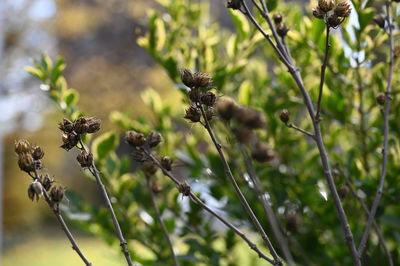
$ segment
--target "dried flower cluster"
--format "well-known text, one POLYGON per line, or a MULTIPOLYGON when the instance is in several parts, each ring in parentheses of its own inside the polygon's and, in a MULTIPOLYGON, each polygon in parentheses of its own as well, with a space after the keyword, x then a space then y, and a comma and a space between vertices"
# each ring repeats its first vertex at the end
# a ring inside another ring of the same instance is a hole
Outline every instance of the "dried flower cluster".
POLYGON ((337 27, 344 22, 345 18, 349 16, 351 12, 351 8, 350 4, 346 1, 340 2, 335 5, 335 0, 319 0, 317 7, 313 9, 313 16, 319 19, 323 19, 328 26, 333 28, 337 27))
POLYGON ((63 121, 59 124, 59 128, 63 133, 62 137, 63 145, 60 147, 68 151, 77 145, 80 139, 81 135, 94 133, 100 130, 101 125, 101 121, 95 117, 91 117, 85 118, 86 117, 81 117, 74 121, 64 118, 63 121))

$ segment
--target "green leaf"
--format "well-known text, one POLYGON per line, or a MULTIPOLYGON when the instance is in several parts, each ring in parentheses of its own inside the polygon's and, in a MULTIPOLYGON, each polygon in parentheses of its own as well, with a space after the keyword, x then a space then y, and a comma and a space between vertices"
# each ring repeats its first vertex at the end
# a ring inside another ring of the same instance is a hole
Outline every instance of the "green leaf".
POLYGON ((241 104, 246 105, 250 105, 251 96, 252 90, 252 86, 249 80, 245 80, 241 85, 239 89, 238 102, 241 104))
POLYGON ((270 12, 274 10, 274 8, 275 10, 278 4, 278 0, 268 0, 267 3, 267 7, 270 12))
POLYGON ((44 82, 45 80, 45 74, 40 70, 36 68, 29 66, 25 66, 24 69, 26 71, 30 74, 42 81, 44 82))
POLYGON ((65 93, 64 98, 65 96, 65 102, 68 108, 74 105, 78 102, 79 98, 79 94, 76 90, 72 89, 68 89, 65 93))
POLYGON ((239 40, 243 40, 247 38, 248 34, 250 31, 250 26, 248 22, 244 16, 239 12, 231 10, 229 10, 231 17, 232 15, 233 23, 234 23, 237 30, 239 40))
POLYGON ((52 83, 55 83, 61 75, 66 66, 65 61, 62 57, 58 57, 57 59, 54 67, 51 74, 51 78, 50 78, 52 83))
POLYGON ((103 134, 96 138, 93 142, 92 148, 95 160, 99 160, 100 161, 107 157, 110 153, 116 149, 119 144, 119 139, 118 135, 114 132, 108 132, 103 134))
POLYGON ((147 88, 146 90, 141 93, 141 97, 144 103, 150 107, 151 109, 157 113, 162 110, 162 101, 160 96, 158 92, 151 88, 147 88))

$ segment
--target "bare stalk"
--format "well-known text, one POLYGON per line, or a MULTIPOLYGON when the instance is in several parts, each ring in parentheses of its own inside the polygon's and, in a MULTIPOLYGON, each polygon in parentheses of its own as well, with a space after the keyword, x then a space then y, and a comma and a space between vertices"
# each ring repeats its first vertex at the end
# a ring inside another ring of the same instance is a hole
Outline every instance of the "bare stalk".
POLYGON ((389 131, 389 115, 391 99, 393 73, 394 45, 393 33, 390 1, 387 1, 386 3, 387 23, 388 21, 389 47, 390 48, 389 55, 389 72, 387 82, 387 88, 385 94, 386 98, 386 102, 385 107, 383 112, 384 128, 384 135, 382 155, 382 169, 377 191, 368 217, 367 225, 363 234, 358 250, 360 258, 365 250, 372 224, 383 193, 383 188, 386 176, 387 170, 388 151, 389 131))
MULTIPOLYGON (((356 265, 362 265, 355 245, 353 236, 348 221, 335 185, 329 163, 329 159, 323 140, 319 120, 316 119, 314 107, 309 94, 305 87, 300 73, 294 62, 286 55, 282 55, 281 51, 277 47, 272 41, 268 34, 262 29, 248 9, 244 1, 242 1, 246 10, 245 14, 270 43, 281 60, 285 65, 295 81, 303 97, 303 100, 313 124, 315 139, 319 152, 323 169, 329 188, 331 192, 334 204, 345 235, 345 239, 352 256, 353 262, 356 265)), ((273 28, 274 28, 274 25, 269 25, 273 28)))
POLYGON ((306 135, 307 136, 312 137, 310 138, 315 139, 315 135, 305 130, 304 130, 293 124, 288 124, 287 126, 290 128, 292 128, 306 135))
MULTIPOLYGON (((267 261, 273 265, 277 265, 274 260, 273 260, 268 257, 259 249, 255 243, 254 243, 241 231, 226 219, 217 213, 209 207, 190 190, 189 198, 194 202, 200 206, 224 224, 247 243, 249 247, 257 253, 259 257, 267 261)), ((150 152, 145 149, 141 150, 146 154, 149 159, 162 171, 164 175, 168 177, 178 186, 182 184, 177 177, 174 176, 170 171, 166 170, 156 158, 150 152)))
POLYGON ((258 177, 255 170, 251 159, 242 144, 239 143, 239 148, 244 160, 245 165, 248 173, 253 184, 253 186, 250 186, 256 195, 262 206, 270 224, 274 235, 279 244, 285 258, 289 265, 294 265, 294 260, 289 247, 288 242, 282 232, 277 218, 265 195, 265 193, 259 178, 258 177))
MULTIPOLYGON (((125 240, 119 224, 118 220, 116 216, 112 205, 105 187, 101 180, 100 175, 99 177, 99 172, 96 167, 94 161, 92 161, 92 164, 89 168, 90 173, 92 174, 96 181, 98 185, 104 200, 105 200, 107 208, 108 208, 114 225, 116 235, 120 241, 120 245, 121 247, 127 262, 129 266, 133 266, 132 262, 127 245, 127 243, 125 240)), ((82 138, 79 138, 79 142, 81 146, 81 149, 86 152, 89 153, 89 152, 81 139, 82 138)))
POLYGON ((156 202, 154 193, 151 186, 150 181, 150 177, 146 176, 146 180, 147 188, 148 188, 152 204, 156 214, 156 217, 162 229, 164 236, 166 239, 168 243, 168 246, 171 252, 173 260, 175 266, 179 266, 179 265, 173 246, 172 242, 169 236, 169 234, 164 222, 161 217, 161 215, 156 202))
POLYGON ((204 120, 204 125, 217 151, 225 169, 225 173, 232 185, 243 206, 250 217, 253 223, 257 230, 260 234, 266 246, 269 250, 271 254, 274 258, 276 265, 282 265, 282 263, 272 244, 269 239, 264 230, 247 201, 245 197, 241 191, 234 178, 232 172, 228 163, 222 150, 222 145, 218 142, 216 137, 208 120, 203 107, 201 104, 197 103, 197 107, 200 109, 202 116, 204 120))
POLYGON ((321 67, 320 82, 318 98, 317 103, 316 120, 319 121, 320 119, 320 113, 322 97, 323 92, 323 88, 325 81, 325 74, 328 62, 330 45, 329 43, 330 31, 330 26, 328 25, 326 25, 326 38, 325 51, 323 63, 321 67))

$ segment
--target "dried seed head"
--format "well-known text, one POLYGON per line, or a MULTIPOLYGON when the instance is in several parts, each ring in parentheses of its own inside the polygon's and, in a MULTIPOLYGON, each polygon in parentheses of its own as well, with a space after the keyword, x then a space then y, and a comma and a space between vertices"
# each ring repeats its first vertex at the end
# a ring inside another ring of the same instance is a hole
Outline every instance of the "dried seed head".
POLYGON ((349 3, 347 2, 339 2, 334 10, 334 14, 338 16, 339 17, 348 17, 350 15, 351 11, 351 7, 349 3))
POLYGON ((132 155, 133 159, 138 162, 142 162, 146 159, 144 158, 144 154, 143 152, 139 150, 135 150, 132 155))
POLYGON ((334 28, 338 27, 343 21, 343 20, 339 18, 336 14, 332 14, 332 15, 328 17, 327 22, 328 26, 334 28))
POLYGON ((41 183, 36 180, 30 184, 28 188, 28 197, 33 201, 36 196, 36 201, 40 200, 39 199, 43 194, 43 187, 41 183))
POLYGON ((74 123, 69 120, 65 118, 64 118, 62 122, 60 123, 59 124, 59 129, 65 133, 70 133, 72 132, 74 128, 74 123))
POLYGON ((209 121, 213 119, 214 115, 214 108, 212 107, 208 107, 205 111, 206 119, 209 121))
POLYGON ((125 139, 128 144, 134 147, 139 147, 143 146, 146 142, 146 140, 143 134, 135 131, 127 131, 125 135, 125 139))
POLYGON ((227 2, 227 8, 232 8, 230 9, 236 10, 240 9, 241 5, 241 0, 231 0, 227 2))
POLYGON ((193 102, 196 103, 200 101, 201 95, 201 90, 197 88, 194 88, 192 89, 188 92, 189 99, 193 102))
POLYGON ((162 138, 162 137, 160 133, 156 132, 151 132, 147 137, 147 142, 150 148, 156 147, 160 142, 161 144, 162 138))
POLYGON ((149 161, 145 161, 142 165, 142 169, 146 175, 150 176, 154 175, 157 171, 158 169, 157 164, 156 166, 153 162, 149 161))
POLYGON ((63 198, 65 191, 65 189, 61 186, 57 186, 59 187, 53 187, 50 192, 50 199, 51 199, 53 203, 60 203, 63 198))
POLYGON ((380 28, 384 29, 385 27, 385 22, 386 20, 384 16, 380 15, 376 16, 373 19, 373 20, 380 28))
POLYGON ((238 127, 240 128, 235 128, 232 130, 238 142, 247 144, 250 143, 251 143, 251 141, 254 137, 254 132, 250 129, 247 127, 238 127))
POLYGON ((172 159, 168 156, 163 156, 161 159, 161 164, 163 167, 164 168, 169 171, 173 170, 172 169, 172 163, 173 163, 172 159))
POLYGON ((327 12, 328 12, 333 9, 335 4, 334 1, 335 0, 319 0, 318 2, 318 6, 322 11, 327 12))
POLYGON ((378 104, 383 105, 385 105, 386 101, 386 97, 384 93, 379 93, 376 98, 376 99, 378 103, 378 104))
POLYGON ((295 213, 293 214, 291 214, 286 217, 286 227, 288 231, 296 232, 298 231, 300 226, 301 226, 301 219, 299 215, 295 213))
POLYGON ((23 154, 19 154, 18 164, 21 170, 26 172, 28 173, 34 171, 35 171, 35 165, 34 160, 31 154, 29 153, 21 153, 23 154))
POLYGON ((88 120, 87 121, 89 128, 88 126, 87 133, 90 133, 88 134, 94 133, 100 130, 101 126, 101 120, 94 117, 90 117, 86 119, 88 120))
POLYGON ((88 153, 85 151, 81 151, 81 153, 77 155, 77 157, 76 158, 82 168, 88 168, 92 166, 93 164, 93 155, 92 153, 88 153))
POLYGON ((182 193, 183 196, 190 196, 191 189, 189 185, 185 182, 184 183, 180 183, 178 186, 178 189, 180 193, 182 193))
POLYGON ((252 129, 257 129, 265 127, 266 121, 266 120, 263 113, 259 111, 251 109, 244 107, 237 107, 234 113, 235 117, 238 121, 240 123, 252 129))
POLYGON ((74 131, 78 134, 83 134, 87 133, 87 131, 89 127, 89 125, 86 118, 84 117, 80 117, 82 118, 77 119, 74 124, 74 131))
POLYGON ((41 175, 38 179, 38 181, 42 184, 43 188, 47 191, 49 191, 49 190, 54 182, 54 180, 50 178, 48 174, 44 174, 46 175, 41 175))
POLYGON ((272 149, 266 144, 261 142, 258 142, 252 149, 251 154, 252 152, 252 158, 260 162, 265 162, 270 160, 274 158, 274 153, 272 149))
POLYGON ((195 83, 194 82, 194 78, 193 74, 190 70, 185 68, 181 70, 181 79, 184 84, 188 87, 190 88, 194 87, 195 83))
POLYGON ((224 120, 230 120, 234 115, 235 111, 238 107, 234 101, 233 100, 225 99, 223 100, 219 100, 217 104, 217 110, 218 112, 220 117, 224 120))
POLYGON ((31 147, 30 143, 26 140, 25 139, 21 139, 15 142, 15 152, 18 154, 27 153, 31 152, 31 147))
POLYGON ((79 138, 76 134, 72 133, 69 133, 65 134, 65 132, 62 136, 63 145, 61 145, 61 148, 66 149, 64 150, 68 151, 77 145, 79 138))
POLYGON ((200 110, 197 108, 193 106, 190 106, 186 111, 184 118, 189 120, 195 123, 200 121, 201 115, 200 110))
POLYGON ((274 14, 273 15, 273 19, 275 24, 280 24, 282 22, 283 18, 281 14, 280 13, 276 13, 274 14))
POLYGON ((314 17, 318 19, 322 19, 324 18, 326 13, 321 10, 319 6, 318 6, 314 9, 313 9, 312 13, 314 17))
POLYGON ((156 182, 153 182, 151 186, 152 191, 156 194, 160 193, 163 189, 161 185, 156 182))
POLYGON ((44 157, 44 153, 40 146, 35 146, 34 148, 33 146, 31 153, 32 155, 34 160, 39 160, 43 158, 44 157))
POLYGON ((210 107, 214 105, 216 101, 216 95, 212 92, 210 91, 208 91, 202 95, 201 96, 201 103, 207 106, 211 106, 210 107))
POLYGON ((341 199, 347 198, 345 197, 347 196, 349 192, 349 188, 345 185, 343 185, 338 189, 338 193, 341 199))
POLYGON ((280 114, 279 116, 280 120, 284 123, 287 124, 290 119, 290 113, 287 109, 283 109, 280 114))
POLYGON ((212 86, 212 80, 211 76, 205 73, 199 72, 197 72, 193 74, 195 87, 200 88, 211 88, 212 86))
POLYGON ((283 23, 278 25, 277 26, 276 30, 279 36, 283 38, 284 37, 286 36, 289 30, 289 29, 286 24, 283 23))

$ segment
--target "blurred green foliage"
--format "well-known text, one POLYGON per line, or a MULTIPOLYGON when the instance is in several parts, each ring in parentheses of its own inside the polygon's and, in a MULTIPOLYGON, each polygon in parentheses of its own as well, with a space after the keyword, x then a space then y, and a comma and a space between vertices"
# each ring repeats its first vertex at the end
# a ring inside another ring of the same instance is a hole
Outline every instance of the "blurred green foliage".
MULTIPOLYGON (((135 261, 147 265, 164 265, 171 260, 169 250, 150 203, 144 175, 133 161, 120 137, 124 131, 135 130, 146 134, 153 130, 161 133, 164 141, 157 153, 174 157, 176 174, 185 178, 202 198, 247 231, 256 242, 261 244, 225 176, 221 162, 204 129, 199 125, 188 124, 183 118, 183 111, 188 105, 187 88, 180 83, 179 70, 184 67, 210 74, 213 78, 215 90, 222 98, 229 96, 241 104, 264 111, 267 121, 267 128, 257 131, 258 137, 276 150, 277 158, 270 163, 253 163, 280 223, 284 226, 289 216, 296 215, 301 222, 295 230, 285 229, 295 261, 301 264, 330 265, 349 265, 352 261, 344 241, 343 233, 327 188, 316 145, 302 135, 289 129, 279 121, 278 115, 283 108, 291 111, 293 123, 307 130, 313 128, 302 101, 301 95, 289 74, 260 33, 238 12, 228 11, 233 25, 225 27, 212 14, 209 1, 159 0, 162 10, 150 12, 147 22, 147 34, 138 40, 139 44, 152 55, 181 93, 181 106, 166 101, 152 88, 144 90, 141 97, 154 115, 152 120, 141 117, 133 120, 129 114, 115 110, 110 115, 110 119, 116 126, 114 131, 106 132, 92 140, 86 139, 92 146, 98 168, 113 200, 115 210, 135 261)), ((332 163, 352 179, 369 206, 374 197, 380 171, 383 122, 380 108, 375 99, 377 94, 385 91, 387 75, 387 35, 373 23, 372 18, 381 11, 372 7, 373 1, 352 1, 356 15, 334 34, 331 41, 330 58, 322 104, 324 140, 332 163), (358 107, 363 103, 363 119, 358 107)), ((157 202, 183 265, 241 265, 245 256, 246 265, 263 264, 252 251, 237 253, 237 247, 244 247, 237 237, 186 199, 182 198, 169 180, 159 173, 153 181, 163 188, 157 196, 157 202)), ((318 95, 319 75, 325 41, 322 37, 325 26, 323 22, 312 18, 310 8, 303 10, 298 6, 275 1, 268 1, 274 11, 279 11, 290 28, 287 41, 294 58, 301 70, 306 87, 315 101, 318 95)), ((400 187, 396 174, 400 172, 399 103, 395 99, 390 114, 390 143, 387 178, 382 201, 376 216, 395 262, 399 264, 400 220, 399 195, 400 187)), ((66 64, 60 57, 54 61, 43 55, 28 71, 42 81, 49 94, 68 118, 76 118, 84 114, 78 108, 79 93, 69 87, 62 74, 66 64)), ((68 191, 70 203, 62 209, 84 229, 104 239, 111 244, 116 242, 112 222, 105 208, 86 203, 72 191, 68 191)), ((212 123, 229 156, 234 174, 268 235, 273 235, 263 210, 244 177, 245 168, 240 152, 230 130, 216 118, 212 123)), ((355 197, 349 196, 342 200, 356 241, 360 240, 367 218, 355 197)), ((373 232, 365 259, 367 265, 382 265, 388 261, 373 232)), ((337 188, 344 184, 345 178, 339 174, 335 178, 337 188)), ((265 21, 258 17, 261 27, 268 29, 265 21)), ((396 89, 400 83, 396 74, 393 83, 396 89)))

